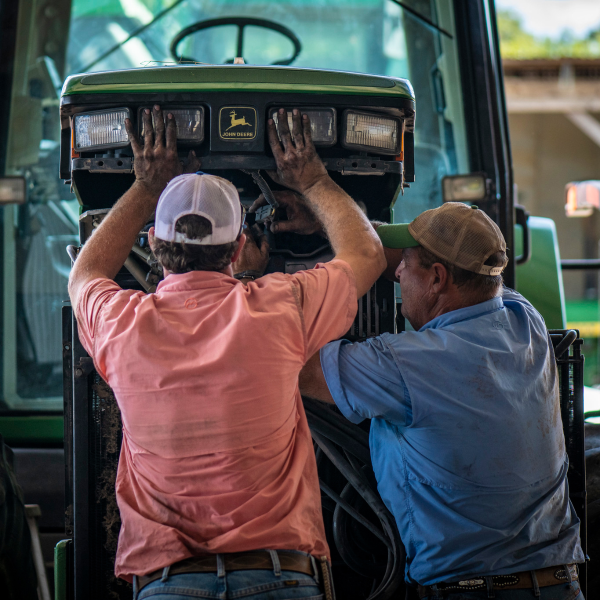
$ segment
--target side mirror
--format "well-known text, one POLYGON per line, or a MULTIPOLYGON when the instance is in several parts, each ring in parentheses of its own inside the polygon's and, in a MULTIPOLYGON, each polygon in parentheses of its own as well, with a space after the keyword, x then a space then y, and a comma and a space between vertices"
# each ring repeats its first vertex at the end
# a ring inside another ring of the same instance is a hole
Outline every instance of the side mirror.
POLYGON ((519 256, 515 257, 516 264, 519 265, 527 263, 531 257, 531 234, 528 225, 528 220, 530 215, 523 206, 516 204, 515 207, 515 213, 516 215, 515 224, 521 226, 523 238, 523 253, 519 256))
POLYGON ((567 217, 587 217, 591 215, 594 208, 600 209, 600 181, 583 181, 581 182, 571 182, 566 185, 565 190, 565 195, 566 199, 565 210, 567 217))

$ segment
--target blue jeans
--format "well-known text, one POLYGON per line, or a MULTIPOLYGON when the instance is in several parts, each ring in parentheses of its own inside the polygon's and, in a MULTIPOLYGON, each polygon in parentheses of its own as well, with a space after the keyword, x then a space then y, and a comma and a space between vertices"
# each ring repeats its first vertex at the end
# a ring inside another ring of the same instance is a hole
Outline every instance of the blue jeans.
POLYGON ((138 600, 183 600, 198 599, 227 600, 232 599, 255 600, 322 600, 323 596, 314 578, 308 575, 292 571, 282 570, 277 574, 272 570, 241 570, 228 572, 219 577, 216 573, 190 573, 169 575, 166 581, 157 580, 142 588, 138 595, 138 600))
MULTIPOLYGON (((540 588, 540 596, 536 597, 533 589, 495 590, 493 598, 496 600, 584 600, 584 596, 580 590, 579 582, 575 581, 571 583, 564 583, 540 588)), ((429 595, 424 600, 437 600, 437 598, 448 600, 486 600, 490 597, 485 589, 476 591, 449 593, 444 597, 440 592, 438 596, 434 595, 429 595)))

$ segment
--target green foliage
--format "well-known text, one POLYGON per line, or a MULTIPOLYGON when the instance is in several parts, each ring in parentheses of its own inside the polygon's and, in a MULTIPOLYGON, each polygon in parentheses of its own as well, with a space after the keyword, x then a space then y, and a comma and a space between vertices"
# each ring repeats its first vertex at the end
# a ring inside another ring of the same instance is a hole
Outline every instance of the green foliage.
POLYGON ((511 10, 498 10, 497 17, 502 58, 514 59, 559 58, 565 57, 582 58, 600 58, 600 29, 591 32, 583 39, 574 37, 570 32, 566 31, 556 40, 548 37, 539 38, 527 32, 523 29, 521 17, 511 10))

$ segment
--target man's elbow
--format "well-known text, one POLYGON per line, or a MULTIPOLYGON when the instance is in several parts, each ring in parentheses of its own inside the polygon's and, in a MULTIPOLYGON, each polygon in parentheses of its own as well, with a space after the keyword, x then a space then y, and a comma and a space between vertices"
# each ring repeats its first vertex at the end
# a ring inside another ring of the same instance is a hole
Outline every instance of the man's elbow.
POLYGON ((68 284, 67 288, 72 307, 76 307, 79 293, 86 282, 86 278, 84 274, 76 263, 71 270, 69 275, 68 284))
POLYGON ((381 275, 387 266, 387 263, 382 244, 378 239, 370 241, 370 244, 365 244, 360 253, 363 260, 369 263, 375 274, 376 271, 377 276, 381 275))
POLYGON ((387 262, 383 248, 380 243, 377 254, 377 271, 380 275, 386 270, 387 266, 387 262))
POLYGON ((74 276, 72 271, 68 281, 68 293, 71 303, 73 307, 76 305, 78 286, 76 282, 76 278, 74 276))

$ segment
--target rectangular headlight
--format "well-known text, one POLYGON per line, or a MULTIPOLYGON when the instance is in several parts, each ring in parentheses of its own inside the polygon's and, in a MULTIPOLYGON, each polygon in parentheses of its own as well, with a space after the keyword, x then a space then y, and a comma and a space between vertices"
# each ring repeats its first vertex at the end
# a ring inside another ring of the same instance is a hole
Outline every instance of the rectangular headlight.
POLYGON ((443 202, 475 202, 485 200, 487 195, 486 177, 482 174, 473 174, 469 175, 445 176, 442 180, 443 202))
MULTIPOLYGON (((172 113, 176 121, 177 131, 177 138, 180 143, 197 144, 204 140, 204 111, 203 107, 191 108, 173 108, 165 107, 162 111, 165 118, 168 113, 172 113)), ((138 120, 140 131, 142 136, 144 135, 142 113, 145 108, 140 108, 138 115, 138 120)), ((154 123, 154 113, 152 113, 153 125, 154 123)))
MULTIPOLYGON (((317 146, 333 146, 337 140, 337 125, 336 110, 333 108, 309 107, 298 107, 301 113, 307 114, 310 120, 313 143, 317 146)), ((278 108, 271 109, 269 117, 273 119, 279 134, 278 108)), ((291 134, 292 130, 292 111, 294 107, 285 108, 288 112, 288 124, 291 134)))
POLYGON ((342 145, 347 148, 374 151, 384 154, 399 155, 401 147, 401 125, 400 120, 392 117, 350 110, 346 110, 343 115, 343 134, 342 145))
POLYGON ((125 127, 125 118, 131 118, 131 111, 127 108, 112 109, 78 114, 74 116, 75 149, 84 151, 96 149, 124 147, 130 143, 125 127))

